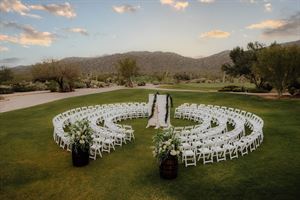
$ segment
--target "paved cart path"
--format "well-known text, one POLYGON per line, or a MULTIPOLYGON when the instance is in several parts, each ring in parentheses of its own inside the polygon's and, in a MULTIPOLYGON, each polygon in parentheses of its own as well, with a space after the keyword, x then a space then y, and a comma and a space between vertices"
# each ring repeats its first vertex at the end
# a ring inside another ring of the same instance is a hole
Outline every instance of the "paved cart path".
MULTIPOLYGON (((101 88, 91 88, 77 89, 73 92, 65 93, 61 93, 55 92, 51 93, 50 91, 44 91, 26 92, 9 94, 5 95, 1 95, 1 97, 4 97, 4 100, 0 100, 0 113, 29 107, 54 101, 67 98, 85 95, 91 94, 98 93, 113 91, 121 89, 129 89, 122 86, 111 86, 113 87, 101 88)), ((150 89, 164 91, 171 91, 192 92, 207 92, 209 91, 199 90, 173 89, 161 88, 157 85, 145 85, 147 86, 136 87, 131 89, 150 89)), ((236 94, 257 95, 266 98, 276 98, 276 94, 272 93, 233 93, 236 94)))

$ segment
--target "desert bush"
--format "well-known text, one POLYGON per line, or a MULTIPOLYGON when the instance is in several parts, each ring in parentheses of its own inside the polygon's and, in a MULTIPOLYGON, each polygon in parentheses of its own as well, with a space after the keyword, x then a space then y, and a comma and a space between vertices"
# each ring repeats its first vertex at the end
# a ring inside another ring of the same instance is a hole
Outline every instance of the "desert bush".
POLYGON ((182 80, 185 81, 187 81, 191 79, 190 75, 185 72, 183 73, 178 73, 174 74, 173 78, 177 81, 175 82, 178 82, 182 80))
POLYGON ((264 82, 261 87, 260 89, 265 90, 269 92, 273 89, 273 86, 268 82, 264 82))
POLYGON ((269 91, 261 88, 249 88, 247 91, 247 92, 252 93, 269 93, 269 91))
POLYGON ((74 87, 77 88, 86 88, 87 86, 85 82, 81 81, 78 81, 74 82, 74 87))
POLYGON ((58 92, 59 91, 59 87, 57 83, 54 81, 48 81, 50 82, 46 82, 47 88, 49 90, 52 92, 58 92))
POLYGON ((47 90, 47 85, 45 83, 39 82, 36 82, 32 83, 32 84, 35 89, 35 90, 39 91, 43 90, 47 90))
POLYGON ((12 87, 14 92, 27 92, 31 91, 46 90, 47 88, 46 84, 40 82, 32 83, 33 82, 20 81, 22 82, 14 83, 12 87))
POLYGON ((139 86, 145 86, 147 84, 143 81, 141 81, 136 84, 139 86))
POLYGON ((299 79, 293 81, 293 82, 289 84, 288 88, 288 92, 293 96, 299 95, 300 93, 300 78, 297 78, 299 79))
POLYGON ((247 90, 243 87, 242 87, 234 85, 227 85, 229 86, 225 86, 217 91, 221 92, 244 92, 247 90))
POLYGON ((155 85, 159 85, 160 84, 159 81, 153 81, 152 84, 155 85))
POLYGON ((8 85, 0 85, 0 94, 10 94, 14 92, 12 87, 8 85))

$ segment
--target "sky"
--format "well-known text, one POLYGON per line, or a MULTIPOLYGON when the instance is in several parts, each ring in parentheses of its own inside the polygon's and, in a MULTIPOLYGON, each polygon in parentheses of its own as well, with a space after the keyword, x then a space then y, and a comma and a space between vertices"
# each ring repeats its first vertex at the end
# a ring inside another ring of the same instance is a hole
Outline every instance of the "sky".
POLYGON ((11 66, 35 64, 45 59, 58 59, 75 56, 84 57, 92 57, 132 51, 155 51, 174 52, 187 57, 202 57, 211 55, 224 50, 229 50, 237 46, 246 47, 248 42, 258 41, 267 45, 275 41, 279 42, 286 42, 300 39, 300 0, 123 0, 70 0, 66 1, 56 0, 0 0, 0 65, 11 66))

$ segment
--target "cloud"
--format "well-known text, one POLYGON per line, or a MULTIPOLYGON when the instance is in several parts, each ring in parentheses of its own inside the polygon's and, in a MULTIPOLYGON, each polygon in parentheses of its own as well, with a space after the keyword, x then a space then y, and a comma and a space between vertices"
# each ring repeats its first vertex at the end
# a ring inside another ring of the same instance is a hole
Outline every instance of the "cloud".
POLYGON ((0 22, 0 27, 13 28, 22 31, 19 35, 15 36, 12 36, 0 34, 0 41, 20 44, 24 46, 31 45, 46 46, 50 46, 55 38, 55 34, 53 34, 49 32, 42 32, 35 30, 32 26, 28 25, 24 25, 18 24, 14 22, 0 22))
POLYGON ((252 4, 257 3, 257 0, 240 0, 240 2, 251 3, 252 4))
POLYGON ((300 28, 300 12, 297 12, 297 13, 284 20, 282 25, 277 27, 266 29, 263 32, 263 36, 268 37, 281 37, 294 36, 298 36, 299 38, 300 28))
POLYGON ((8 58, 0 59, 0 63, 3 64, 13 64, 18 63, 23 60, 23 59, 15 57, 10 57, 12 58, 8 58))
POLYGON ((42 18, 38 15, 32 14, 29 13, 30 9, 27 5, 23 4, 20 0, 2 0, 0 3, 0 12, 6 12, 4 13, 14 12, 20 14, 20 15, 35 18, 42 18))
POLYGON ((259 23, 253 24, 252 24, 246 27, 248 29, 263 29, 267 28, 272 29, 282 27, 286 22, 283 20, 266 20, 259 23))
POLYGON ((170 5, 174 4, 174 0, 160 0, 161 4, 170 5))
POLYGON ((206 3, 209 4, 210 3, 214 3, 216 1, 214 0, 197 0, 202 3, 206 3))
POLYGON ((4 46, 0 46, 0 52, 4 52, 10 50, 8 48, 4 46))
POLYGON ((214 30, 200 34, 200 38, 216 38, 220 39, 223 38, 227 38, 231 35, 229 34, 231 33, 223 31, 219 30, 214 30))
POLYGON ((85 36, 88 36, 89 34, 86 29, 80 28, 67 28, 69 29, 64 29, 69 32, 78 33, 85 36))
POLYGON ((114 12, 121 14, 128 12, 131 12, 132 13, 137 11, 140 7, 141 6, 134 6, 126 4, 118 6, 113 6, 113 8, 112 8, 114 12))
POLYGON ((189 6, 189 2, 185 1, 168 0, 160 0, 161 4, 163 5, 167 5, 172 7, 176 10, 180 11, 181 10, 185 10, 185 8, 189 6))
POLYGON ((60 16, 68 18, 72 18, 76 17, 76 13, 71 5, 67 2, 63 3, 65 4, 57 4, 39 5, 34 5, 28 6, 32 9, 35 10, 39 10, 46 11, 57 16, 60 16))
POLYGON ((267 3, 265 4, 264 5, 265 11, 268 12, 272 12, 272 4, 271 3, 267 3))
POLYGON ((184 10, 187 6, 188 8, 189 3, 187 1, 183 2, 185 1, 179 1, 175 3, 174 8, 177 10, 184 10))

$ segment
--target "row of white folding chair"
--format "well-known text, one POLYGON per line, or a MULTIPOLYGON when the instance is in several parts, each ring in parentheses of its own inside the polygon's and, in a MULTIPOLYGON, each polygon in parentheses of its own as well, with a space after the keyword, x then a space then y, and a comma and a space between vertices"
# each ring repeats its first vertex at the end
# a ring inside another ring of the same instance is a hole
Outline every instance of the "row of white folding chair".
MULTIPOLYGON (((105 105, 101 106, 97 105, 95 107, 91 106, 87 107, 83 107, 70 110, 58 115, 53 119, 54 131, 54 140, 62 147, 68 146, 67 147, 68 151, 70 149, 67 140, 68 139, 63 130, 64 126, 68 124, 72 121, 73 122, 77 119, 81 119, 86 117, 90 115, 91 112, 95 112, 97 111, 99 112, 104 108, 108 109, 114 107, 114 106, 115 105, 111 104, 109 105, 105 105), (63 137, 63 140, 60 139, 63 137)), ((136 106, 138 104, 131 104, 136 106)), ((142 104, 145 105, 145 104, 146 103, 142 104)))
MULTIPOLYGON (((225 139, 227 136, 228 140, 228 141, 232 141, 242 135, 243 134, 240 134, 245 132, 244 127, 245 119, 241 117, 246 112, 230 109, 232 110, 226 112, 229 114, 230 113, 232 114, 229 116, 236 116, 231 120, 228 121, 230 122, 236 126, 240 127, 240 129, 236 131, 234 130, 230 131, 225 137, 224 135, 225 139), (235 115, 239 113, 243 113, 238 115, 235 115), (230 138, 229 134, 232 134, 230 138), (236 133, 235 135, 233 134, 231 133, 236 133)), ((246 137, 247 141, 246 145, 247 144, 251 144, 246 147, 250 147, 250 151, 253 151, 262 141, 263 136, 262 131, 255 135, 253 133, 246 137)), ((251 118, 252 121, 248 120, 250 124, 251 122, 254 127, 253 123, 255 123, 261 126, 263 122, 258 116, 254 115, 249 115, 253 118, 251 118)), ((238 147, 243 156, 244 154, 245 149, 244 146, 245 146, 243 140, 240 141, 236 143, 241 145, 236 146, 237 149, 238 147)), ((217 146, 218 147, 212 147, 217 150, 219 151, 217 152, 221 152, 222 148, 217 146)), ((230 153, 230 158, 236 157, 237 155, 235 156, 231 155, 231 154, 234 151, 230 151, 231 153, 230 153)), ((228 145, 227 148, 230 147, 235 147, 232 145, 226 144, 224 145, 228 145)), ((178 117, 182 116, 179 113, 178 117)), ((178 109, 177 112, 179 112, 178 109)), ((223 141, 222 138, 221 141, 223 141)))

